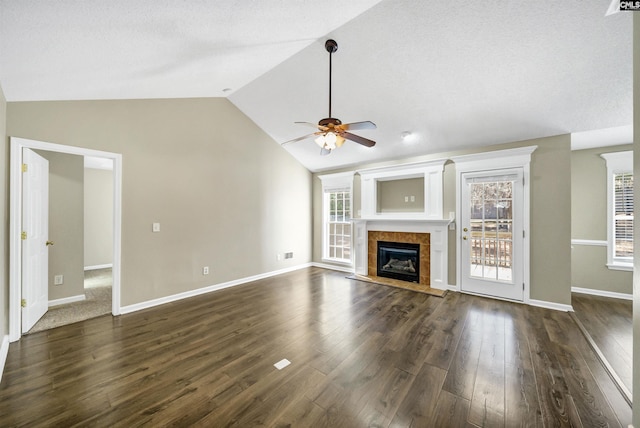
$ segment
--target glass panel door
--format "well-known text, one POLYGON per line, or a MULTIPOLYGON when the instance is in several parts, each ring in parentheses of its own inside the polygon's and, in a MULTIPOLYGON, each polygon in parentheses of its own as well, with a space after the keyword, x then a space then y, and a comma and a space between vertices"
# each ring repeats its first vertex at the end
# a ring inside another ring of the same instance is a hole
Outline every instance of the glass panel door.
POLYGON ((462 201, 461 236, 463 272, 461 290, 518 300, 523 300, 521 254, 522 238, 522 197, 523 191, 521 170, 511 170, 498 173, 494 171, 464 174, 461 189, 462 201))

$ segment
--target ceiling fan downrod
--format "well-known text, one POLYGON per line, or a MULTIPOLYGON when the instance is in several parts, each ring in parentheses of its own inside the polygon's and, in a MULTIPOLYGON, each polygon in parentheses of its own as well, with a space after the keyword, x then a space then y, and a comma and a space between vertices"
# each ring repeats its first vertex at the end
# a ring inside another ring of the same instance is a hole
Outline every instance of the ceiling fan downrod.
POLYGON ((337 42, 332 39, 328 39, 325 43, 325 48, 330 55, 329 60, 329 118, 333 117, 332 116, 332 107, 331 109, 332 103, 332 54, 336 52, 338 48, 337 42))

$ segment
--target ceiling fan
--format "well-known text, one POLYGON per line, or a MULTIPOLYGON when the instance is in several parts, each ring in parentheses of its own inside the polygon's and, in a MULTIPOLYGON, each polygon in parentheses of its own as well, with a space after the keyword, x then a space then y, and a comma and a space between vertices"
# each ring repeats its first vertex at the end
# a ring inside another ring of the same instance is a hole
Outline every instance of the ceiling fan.
POLYGON ((307 122, 294 122, 300 124, 308 125, 318 129, 316 132, 284 142, 282 145, 304 140, 315 137, 315 142, 320 146, 322 155, 329 155, 334 149, 342 146, 347 139, 367 147, 373 147, 377 142, 348 132, 354 130, 376 129, 376 125, 370 121, 366 121, 344 124, 339 119, 331 117, 332 85, 332 54, 336 52, 338 48, 337 41, 330 39, 325 42, 325 48, 330 55, 329 58, 329 117, 320 120, 317 125, 307 122))

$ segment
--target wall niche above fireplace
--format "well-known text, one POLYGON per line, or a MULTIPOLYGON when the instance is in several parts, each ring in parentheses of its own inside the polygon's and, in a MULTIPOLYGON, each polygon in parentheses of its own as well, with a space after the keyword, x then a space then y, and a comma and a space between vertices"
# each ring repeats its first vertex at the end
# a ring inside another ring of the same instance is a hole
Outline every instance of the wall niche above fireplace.
POLYGON ((438 220, 443 219, 443 175, 445 160, 434 161, 390 166, 356 171, 361 176, 361 219, 401 219, 424 220, 438 220))

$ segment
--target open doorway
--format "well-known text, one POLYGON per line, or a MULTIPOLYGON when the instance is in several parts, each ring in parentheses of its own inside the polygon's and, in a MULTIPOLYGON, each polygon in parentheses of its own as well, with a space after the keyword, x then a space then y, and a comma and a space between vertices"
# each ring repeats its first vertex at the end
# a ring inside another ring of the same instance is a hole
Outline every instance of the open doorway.
MULTIPOLYGON (((111 159, 42 151, 36 153, 49 161, 49 196, 48 241, 52 244, 47 247, 48 257, 48 270, 44 276, 48 278, 48 307, 44 315, 31 326, 23 320, 22 333, 30 334, 112 313, 113 230, 113 163, 111 159)), ((22 175, 25 182, 31 179, 29 171, 22 175)), ((23 188, 23 198, 25 202, 30 198, 23 188)), ((23 267, 23 287, 27 272, 23 267)))
MULTIPOLYGON (((11 149, 10 172, 11 181, 10 192, 10 276, 9 317, 9 331, 10 341, 17 341, 22 335, 21 310, 21 305, 23 297, 22 276, 22 210, 23 204, 22 181, 23 149, 30 149, 61 154, 66 154, 99 159, 112 164, 111 178, 111 186, 112 194, 111 207, 112 221, 111 274, 112 281, 111 310, 112 315, 120 315, 120 272, 121 218, 121 154, 105 152, 32 140, 10 137, 11 149)), ((81 270, 84 271, 84 263, 81 270)))

